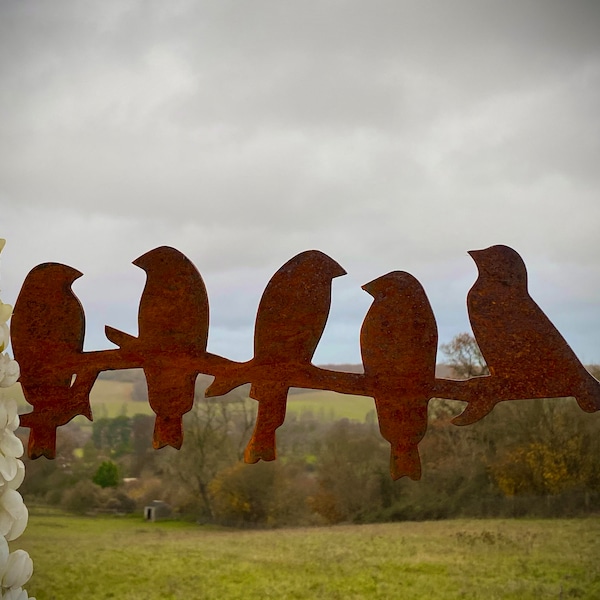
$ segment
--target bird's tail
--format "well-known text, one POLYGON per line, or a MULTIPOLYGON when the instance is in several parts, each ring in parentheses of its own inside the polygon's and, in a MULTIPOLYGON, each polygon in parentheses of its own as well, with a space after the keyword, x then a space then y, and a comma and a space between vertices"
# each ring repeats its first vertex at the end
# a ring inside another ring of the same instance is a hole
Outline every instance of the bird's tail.
POLYGON ((194 399, 196 372, 182 372, 176 366, 172 368, 145 368, 144 372, 147 383, 149 403, 156 414, 155 426, 153 437, 153 448, 159 449, 169 445, 179 450, 183 441, 183 434, 182 419, 184 414, 192 409, 194 399))
POLYGON ((242 375, 238 378, 224 378, 216 377, 210 385, 205 389, 205 397, 214 397, 224 395, 236 388, 249 382, 242 375))
POLYGON ((276 448, 275 433, 277 428, 283 424, 285 417, 287 401, 288 385, 280 383, 272 383, 268 384, 253 384, 250 391, 250 397, 259 402, 256 423, 252 436, 245 450, 244 457, 246 463, 255 463, 260 460, 271 461, 276 459, 276 448))
POLYGON ((416 481, 421 479, 421 463, 418 448, 416 444, 398 444, 392 443, 390 457, 390 472, 393 479, 397 480, 404 476, 407 476, 416 481))
POLYGON ((108 340, 112 342, 118 346, 122 348, 126 348, 133 343, 138 341, 138 338, 132 335, 119 330, 107 325, 105 327, 105 334, 108 340))

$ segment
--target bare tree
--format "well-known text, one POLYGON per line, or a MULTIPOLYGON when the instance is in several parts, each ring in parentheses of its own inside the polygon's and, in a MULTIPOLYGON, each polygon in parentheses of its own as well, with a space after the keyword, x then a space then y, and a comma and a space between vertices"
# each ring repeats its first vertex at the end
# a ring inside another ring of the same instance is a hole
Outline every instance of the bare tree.
POLYGON ((184 416, 184 441, 180 451, 164 450, 163 473, 174 485, 173 499, 179 504, 198 513, 198 517, 208 521, 213 521, 212 499, 209 491, 209 484, 220 471, 234 464, 242 458, 244 448, 254 423, 255 410, 248 399, 235 392, 216 398, 204 398, 204 386, 197 387, 193 409, 184 416))
POLYGON ((452 368, 455 375, 460 378, 468 378, 477 376, 488 375, 489 371, 475 338, 470 334, 465 332, 457 335, 448 343, 441 345, 441 349, 447 358, 446 364, 452 368))

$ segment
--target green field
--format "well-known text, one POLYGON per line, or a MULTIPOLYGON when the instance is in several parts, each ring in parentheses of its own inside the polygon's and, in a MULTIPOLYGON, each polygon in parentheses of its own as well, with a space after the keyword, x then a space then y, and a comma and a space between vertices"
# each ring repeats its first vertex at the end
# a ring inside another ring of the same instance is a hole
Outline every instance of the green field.
POLYGON ((295 413, 299 415, 309 412, 321 420, 332 421, 344 418, 364 422, 369 413, 374 413, 374 402, 372 398, 352 395, 346 395, 328 391, 309 391, 298 394, 289 394, 288 399, 288 413, 295 413))
MULTIPOLYGON (((309 412, 321 420, 331 421, 343 418, 364 422, 368 413, 374 411, 374 403, 372 398, 340 394, 327 391, 307 391, 302 393, 290 394, 288 398, 288 412, 299 416, 309 412)), ((133 401, 131 397, 131 391, 133 384, 129 382, 113 381, 99 379, 95 382, 90 397, 93 414, 95 418, 109 417, 113 418, 122 414, 130 416, 137 414, 153 414, 152 409, 147 402, 133 401)), ((0 398, 13 398, 17 400, 21 413, 30 411, 31 407, 25 400, 19 384, 0 391, 0 398)), ((89 423, 85 417, 77 417, 76 422, 82 425, 89 423)))
POLYGON ((343 599, 354 598, 453 599, 458 598, 505 599, 600 598, 600 568, 598 561, 600 518, 573 520, 466 520, 253 531, 221 530, 178 522, 144 523, 140 517, 73 517, 33 513, 25 534, 12 544, 27 550, 34 559, 35 574, 26 587, 39 600, 81 600, 115 598, 122 600, 217 599, 343 599))
MULTIPOLYGON (((115 381, 97 380, 92 389, 90 396, 90 403, 92 407, 93 417, 98 418, 108 417, 113 418, 122 414, 130 416, 137 414, 154 414, 148 402, 136 402, 131 399, 131 393, 132 383, 115 381)), ((12 398, 17 401, 20 413, 30 412, 33 408, 25 400, 19 383, 11 387, 0 390, 0 398, 12 398)), ((84 426, 90 423, 84 416, 74 418, 74 422, 84 426)))

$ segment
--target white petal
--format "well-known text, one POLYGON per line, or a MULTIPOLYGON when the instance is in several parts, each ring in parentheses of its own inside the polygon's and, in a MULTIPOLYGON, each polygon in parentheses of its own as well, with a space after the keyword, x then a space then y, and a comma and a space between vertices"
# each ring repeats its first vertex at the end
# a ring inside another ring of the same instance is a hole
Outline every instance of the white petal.
POLYGON ((26 528, 28 523, 28 510, 24 504, 22 514, 18 518, 14 520, 11 527, 7 533, 5 538, 9 541, 12 541, 20 537, 26 528))
POLYGON ((18 468, 17 458, 13 456, 7 456, 0 454, 0 475, 6 482, 11 481, 15 478, 17 474, 18 468))
POLYGON ((10 317, 12 313, 13 309, 11 305, 2 303, 2 301, 0 301, 0 323, 5 323, 10 317))
POLYGON ((28 553, 24 550, 18 549, 13 552, 9 555, 6 570, 2 580, 2 586, 6 588, 21 588, 30 578, 33 572, 33 562, 28 553))
POLYGON ((0 536, 0 577, 4 574, 6 570, 6 565, 8 560, 9 554, 9 549, 8 544, 6 540, 3 536, 0 536))
POLYGON ((7 457, 21 457, 24 451, 23 445, 21 441, 14 433, 9 430, 5 429, 4 435, 0 435, 0 452, 7 457))
POLYGON ((3 352, 9 343, 9 329, 7 323, 0 323, 0 352, 3 352))
MULTIPOLYGON (((9 418, 7 407, 5 402, 0 402, 0 431, 4 430, 8 424, 9 418)), ((5 354, 0 357, 0 361, 5 367, 6 363, 4 359, 5 354)))
POLYGON ((0 497, 0 508, 7 512, 13 519, 19 518, 25 506, 22 497, 19 492, 11 489, 5 489, 0 497))
POLYGON ((5 368, 4 378, 0 382, 0 387, 9 387, 15 384, 18 380, 20 376, 20 368, 18 362, 10 358, 5 368))
POLYGON ((2 597, 3 600, 28 600, 28 596, 26 591, 21 588, 14 588, 6 591, 2 597))
POLYGON ((7 420, 8 422, 6 427, 12 431, 14 431, 19 427, 20 421, 18 411, 18 406, 16 400, 13 398, 8 399, 10 400, 5 401, 5 406, 7 413, 7 420))
POLYGON ((11 489, 15 490, 19 488, 23 481, 25 476, 25 468, 24 463, 20 460, 16 458, 17 468, 17 473, 13 479, 6 481, 6 485, 11 489))

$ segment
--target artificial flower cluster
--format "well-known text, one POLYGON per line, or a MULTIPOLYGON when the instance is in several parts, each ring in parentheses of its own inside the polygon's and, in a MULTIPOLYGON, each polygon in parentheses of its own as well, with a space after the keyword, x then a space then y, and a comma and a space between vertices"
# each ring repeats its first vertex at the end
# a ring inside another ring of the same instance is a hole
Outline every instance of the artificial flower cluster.
MULTIPOLYGON (((11 359, 8 353, 4 352, 9 342, 9 330, 7 322, 12 313, 12 305, 4 304, 0 299, 0 387, 8 387, 16 383, 19 377, 19 365, 15 360, 11 359)), ((0 238, 0 253, 6 241, 0 238)))
MULTIPOLYGON (((14 434, 19 425, 19 419, 16 401, 0 398, 0 597, 4 600, 36 600, 29 597, 23 586, 31 577, 33 570, 33 563, 27 552, 20 549, 10 552, 8 542, 17 539, 23 532, 28 522, 28 512, 22 497, 17 489, 23 481, 25 472, 24 464, 20 459, 24 450, 21 440, 14 434)), ((19 376, 19 367, 17 362, 11 359, 4 351, 9 341, 9 330, 7 322, 12 313, 12 307, 0 301, 0 387, 7 387, 15 383, 19 376)), ((0 239, 0 253, 4 245, 4 240, 0 239)))

